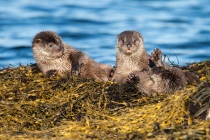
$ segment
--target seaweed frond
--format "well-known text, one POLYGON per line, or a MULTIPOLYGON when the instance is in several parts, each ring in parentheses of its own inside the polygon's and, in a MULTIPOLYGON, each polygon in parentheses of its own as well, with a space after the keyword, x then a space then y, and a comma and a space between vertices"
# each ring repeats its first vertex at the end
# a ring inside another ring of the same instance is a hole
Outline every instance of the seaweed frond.
POLYGON ((117 83, 109 82, 101 82, 90 79, 84 79, 74 76, 63 78, 57 76, 50 78, 45 78, 36 65, 20 66, 16 68, 12 67, 5 68, 0 71, 0 137, 4 139, 50 139, 54 138, 65 139, 123 139, 161 139, 159 138, 170 139, 178 138, 183 139, 197 138, 210 139, 210 126, 209 121, 201 120, 198 118, 209 107, 210 95, 209 73, 210 65, 210 61, 205 61, 200 63, 193 63, 183 68, 183 70, 197 73, 201 81, 201 85, 192 85, 188 84, 186 89, 178 91, 171 95, 160 95, 152 97, 145 96, 144 93, 138 91, 133 85, 127 84, 118 85, 117 83), (199 105, 198 110, 190 110, 189 105, 196 103, 199 105))

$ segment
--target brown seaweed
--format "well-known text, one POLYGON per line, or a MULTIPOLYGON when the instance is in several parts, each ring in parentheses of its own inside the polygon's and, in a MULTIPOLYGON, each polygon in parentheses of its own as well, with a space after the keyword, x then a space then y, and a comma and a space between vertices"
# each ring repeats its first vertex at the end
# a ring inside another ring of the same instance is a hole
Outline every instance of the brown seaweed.
POLYGON ((201 81, 201 85, 188 84, 186 89, 177 92, 172 95, 160 95, 153 97, 146 97, 144 93, 138 92, 134 86, 128 83, 120 85, 112 82, 101 82, 90 79, 82 79, 75 76, 63 78, 57 76, 50 78, 45 78, 41 72, 37 69, 36 65, 20 66, 16 68, 10 67, 0 70, 0 138, 5 139, 50 139, 55 138, 63 139, 67 138, 72 139, 162 139, 210 139, 210 122, 199 118, 201 112, 205 112, 210 100, 209 90, 209 79, 210 61, 203 62, 190 64, 183 68, 183 70, 197 73, 201 81), (197 102, 200 106, 195 110, 193 115, 189 109, 189 104, 197 102))

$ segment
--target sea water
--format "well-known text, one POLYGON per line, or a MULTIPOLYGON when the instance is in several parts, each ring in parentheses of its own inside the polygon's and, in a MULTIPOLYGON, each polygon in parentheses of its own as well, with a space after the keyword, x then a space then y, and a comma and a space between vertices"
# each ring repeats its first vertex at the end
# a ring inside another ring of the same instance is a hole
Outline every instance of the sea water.
POLYGON ((62 37, 63 41, 71 45, 75 48, 83 51, 98 62, 115 65, 115 56, 116 58, 115 48, 117 35, 123 31, 128 30, 135 30, 141 33, 144 39, 145 48, 149 54, 157 47, 161 49, 167 60, 169 59, 172 63, 183 65, 187 63, 196 62, 209 59, 210 55, 209 51, 210 47, 210 0, 204 0, 131 0, 58 0, 54 1, 50 0, 37 0, 33 1, 25 0, 0 0, 0 68, 7 67, 9 64, 15 67, 20 64, 25 65, 35 62, 31 47, 33 38, 39 31, 49 30, 57 32, 62 37))

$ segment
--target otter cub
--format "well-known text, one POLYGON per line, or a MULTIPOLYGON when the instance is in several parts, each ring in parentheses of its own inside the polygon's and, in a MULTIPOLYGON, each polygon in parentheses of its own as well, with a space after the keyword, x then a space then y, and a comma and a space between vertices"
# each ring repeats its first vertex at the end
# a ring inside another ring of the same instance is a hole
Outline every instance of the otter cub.
POLYGON ((71 46, 63 42, 60 36, 58 36, 55 32, 49 31, 45 31, 38 33, 34 38, 32 43, 32 47, 35 59, 39 68, 43 72, 46 77, 50 77, 56 74, 58 74, 62 76, 62 77, 73 74, 74 73, 81 76, 81 77, 88 78, 93 78, 104 81, 108 81, 109 75, 112 69, 112 67, 108 65, 102 64, 100 64, 96 62, 90 58, 84 53, 81 51, 75 49, 71 46))
POLYGON ((162 62, 162 51, 158 49, 154 49, 151 59, 157 65, 146 71, 135 71, 129 74, 128 78, 128 82, 130 82, 136 85, 140 91, 141 91, 147 94, 148 95, 156 95, 159 93, 172 93, 176 91, 176 90, 180 90, 184 88, 186 86, 186 82, 185 73, 180 69, 176 67, 171 67, 164 62, 162 62))
POLYGON ((123 83, 127 81, 137 85, 139 90, 144 92, 149 95, 156 93, 166 93, 173 92, 177 89, 183 89, 185 86, 185 80, 184 73, 180 69, 173 67, 168 66, 166 63, 162 62, 162 53, 159 49, 155 49, 151 57, 146 51, 144 47, 143 40, 141 34, 135 31, 124 31, 118 35, 116 49, 116 69, 112 80, 119 83, 123 83))
POLYGON ((126 82, 127 78, 129 73, 136 71, 140 71, 148 69, 151 61, 149 60, 150 58, 150 56, 146 51, 144 47, 144 43, 141 34, 135 31, 124 31, 117 36, 116 53, 116 67, 114 75, 113 74, 112 80, 117 82, 122 83, 126 82))

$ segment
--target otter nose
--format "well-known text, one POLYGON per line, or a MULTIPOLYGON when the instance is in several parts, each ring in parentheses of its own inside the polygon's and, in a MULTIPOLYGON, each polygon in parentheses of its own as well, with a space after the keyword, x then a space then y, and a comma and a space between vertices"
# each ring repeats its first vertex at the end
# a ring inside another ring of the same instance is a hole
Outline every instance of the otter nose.
POLYGON ((130 48, 132 47, 132 44, 130 43, 126 43, 127 47, 130 48))

